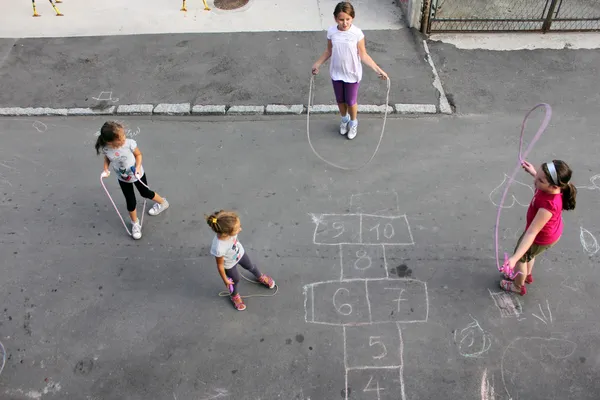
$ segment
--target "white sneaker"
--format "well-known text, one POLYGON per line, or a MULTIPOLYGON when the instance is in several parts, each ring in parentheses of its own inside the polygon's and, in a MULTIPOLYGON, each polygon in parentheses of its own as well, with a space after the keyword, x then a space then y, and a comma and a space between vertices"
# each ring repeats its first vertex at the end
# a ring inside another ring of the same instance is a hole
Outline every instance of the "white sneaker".
POLYGON ((340 131, 339 131, 341 135, 345 135, 348 131, 349 120, 348 122, 343 122, 343 119, 340 123, 340 131))
POLYGON ((350 125, 349 132, 347 138, 350 139, 350 140, 355 138, 357 134, 357 132, 358 124, 354 125, 350 125))
POLYGON ((138 221, 132 224, 132 235, 133 239, 137 240, 141 239, 142 235, 142 231, 141 230, 142 228, 140 224, 139 223, 139 219, 138 221))
POLYGON ((165 198, 163 204, 157 203, 155 203, 151 209, 149 209, 148 213, 153 216, 159 215, 161 213, 168 208, 169 208, 169 204, 167 200, 165 198))

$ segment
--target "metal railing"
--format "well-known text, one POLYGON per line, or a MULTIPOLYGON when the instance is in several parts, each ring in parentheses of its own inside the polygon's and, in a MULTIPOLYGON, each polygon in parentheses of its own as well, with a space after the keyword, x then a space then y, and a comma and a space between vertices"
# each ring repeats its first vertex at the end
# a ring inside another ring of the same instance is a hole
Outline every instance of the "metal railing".
POLYGON ((600 31, 600 0, 424 0, 422 28, 426 33, 443 32, 493 32, 526 31, 542 32, 555 31, 600 31))

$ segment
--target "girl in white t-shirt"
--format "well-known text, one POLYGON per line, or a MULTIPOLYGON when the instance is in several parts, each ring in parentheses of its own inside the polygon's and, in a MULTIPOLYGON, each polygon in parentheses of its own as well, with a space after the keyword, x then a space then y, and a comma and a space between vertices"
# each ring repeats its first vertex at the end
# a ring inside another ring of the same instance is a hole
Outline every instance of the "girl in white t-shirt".
POLYGON ((337 25, 329 28, 327 32, 328 45, 325 51, 312 67, 312 73, 315 75, 319 73, 319 67, 331 57, 330 73, 338 106, 342 117, 340 125, 340 134, 344 135, 348 133, 348 139, 354 139, 357 134, 357 114, 358 110, 357 99, 358 90, 362 76, 362 68, 361 61, 373 69, 384 81, 388 76, 373 60, 368 54, 365 45, 365 37, 362 31, 352 24, 355 14, 353 6, 348 2, 341 2, 336 5, 333 15, 337 25))
POLYGON ((212 214, 206 218, 207 223, 216 234, 213 239, 210 252, 215 257, 218 271, 226 287, 230 290, 230 285, 232 286, 231 299, 235 308, 239 311, 247 309, 237 290, 237 286, 240 278, 237 268, 238 264, 253 274, 259 282, 271 289, 275 288, 275 281, 270 277, 261 273, 246 254, 242 245, 238 240, 237 236, 242 229, 239 217, 235 212, 221 210, 212 214))
POLYGON ((142 165, 142 155, 135 140, 126 137, 123 125, 117 122, 109 121, 103 124, 95 146, 97 154, 104 154, 104 176, 110 175, 109 165, 111 166, 117 176, 119 184, 125 197, 132 224, 131 235, 136 240, 142 238, 141 226, 137 216, 135 193, 133 187, 137 188, 142 197, 153 200, 155 203, 148 213, 155 216, 161 213, 169 207, 168 201, 147 187, 147 178, 142 165))

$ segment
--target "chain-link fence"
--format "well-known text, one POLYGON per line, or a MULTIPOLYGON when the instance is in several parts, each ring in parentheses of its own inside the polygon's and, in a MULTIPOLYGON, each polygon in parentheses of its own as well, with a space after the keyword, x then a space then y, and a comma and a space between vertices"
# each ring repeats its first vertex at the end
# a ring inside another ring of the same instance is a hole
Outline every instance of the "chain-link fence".
POLYGON ((427 27, 427 32, 445 32, 534 31, 571 31, 600 30, 600 0, 425 0, 424 5, 424 23, 427 27))

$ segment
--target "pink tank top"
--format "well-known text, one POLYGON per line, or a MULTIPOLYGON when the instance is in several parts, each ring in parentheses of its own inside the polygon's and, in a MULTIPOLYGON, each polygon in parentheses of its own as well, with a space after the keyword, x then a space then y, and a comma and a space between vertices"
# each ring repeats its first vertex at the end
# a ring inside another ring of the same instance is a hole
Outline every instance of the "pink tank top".
POLYGON ((526 230, 528 229, 540 208, 545 209, 552 213, 552 217, 541 230, 535 238, 534 243, 540 245, 549 245, 554 243, 559 240, 563 230, 562 209, 563 205, 562 198, 562 193, 556 194, 549 194, 539 190, 536 190, 527 212, 526 221, 527 221, 526 230))

